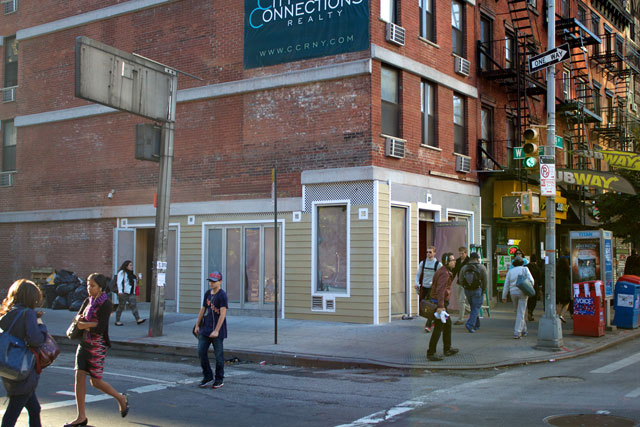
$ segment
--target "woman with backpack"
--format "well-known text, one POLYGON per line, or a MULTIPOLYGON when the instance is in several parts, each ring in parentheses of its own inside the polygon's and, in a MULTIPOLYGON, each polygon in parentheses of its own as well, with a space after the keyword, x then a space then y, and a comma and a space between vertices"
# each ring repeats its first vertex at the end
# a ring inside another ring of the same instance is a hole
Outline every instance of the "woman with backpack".
POLYGON ((137 278, 133 270, 133 263, 129 260, 125 260, 117 273, 116 282, 119 305, 116 311, 116 317, 115 326, 121 326, 124 324, 120 321, 123 310, 128 303, 138 325, 144 323, 147 319, 141 319, 137 310, 136 293, 137 278))
MULTIPOLYGON (((21 339, 30 347, 37 348, 44 344, 48 330, 41 320, 42 311, 35 312, 35 308, 40 306, 42 299, 42 295, 37 285, 31 281, 24 279, 19 279, 12 284, 0 308, 0 327, 5 332, 10 333, 15 337, 21 339)), ((9 397, 9 402, 2 420, 2 427, 11 427, 15 425, 23 408, 27 409, 29 416, 29 426, 34 427, 41 426, 40 414, 41 408, 35 392, 39 379, 39 375, 34 367, 25 379, 18 381, 2 378, 3 383, 9 397)))
POLYGON ((517 283, 518 278, 522 273, 530 280, 533 285, 534 279, 528 268, 523 265, 524 261, 520 256, 516 256, 512 262, 512 267, 508 272, 505 279, 502 300, 503 304, 507 302, 507 296, 510 295, 513 303, 516 307, 516 315, 513 339, 519 339, 527 335, 528 332, 525 318, 527 302, 528 297, 518 288, 517 283))

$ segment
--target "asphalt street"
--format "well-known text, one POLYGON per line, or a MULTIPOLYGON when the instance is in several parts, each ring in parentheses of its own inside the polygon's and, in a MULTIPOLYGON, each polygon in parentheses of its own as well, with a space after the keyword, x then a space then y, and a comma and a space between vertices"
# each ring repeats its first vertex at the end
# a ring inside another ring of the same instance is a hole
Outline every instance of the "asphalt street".
MULTIPOLYGON (((218 390, 197 388, 201 376, 199 364, 192 358, 165 360, 149 358, 136 359, 109 354, 104 379, 120 391, 130 394, 131 411, 127 419, 120 418, 115 401, 88 386, 87 415, 92 426, 325 426, 495 426, 499 425, 542 426, 546 418, 561 414, 595 414, 599 411, 604 416, 618 416, 640 421, 640 340, 633 341, 587 356, 549 363, 507 368, 466 371, 425 371, 411 375, 401 370, 333 370, 248 363, 227 365, 225 386, 218 390)), ((73 391, 73 352, 66 346, 60 358, 43 373, 38 391, 44 426, 60 426, 76 417, 73 391)), ((27 415, 23 412, 18 425, 27 425, 27 415)))

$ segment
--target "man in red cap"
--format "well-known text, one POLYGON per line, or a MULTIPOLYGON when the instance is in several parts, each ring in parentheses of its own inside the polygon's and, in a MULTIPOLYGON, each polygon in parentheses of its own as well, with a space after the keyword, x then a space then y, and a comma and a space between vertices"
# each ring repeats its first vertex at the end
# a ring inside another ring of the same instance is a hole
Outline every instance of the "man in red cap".
POLYGON ((226 314, 228 307, 228 299, 225 291, 221 289, 222 281, 222 274, 217 271, 213 271, 207 278, 210 288, 205 293, 194 331, 198 336, 198 353, 201 363, 203 374, 203 378, 199 385, 200 388, 205 388, 212 385, 212 388, 217 389, 223 386, 224 374, 224 364, 223 341, 227 336, 226 314), (211 344, 213 344, 216 360, 215 379, 210 365, 208 354, 208 350, 211 344))

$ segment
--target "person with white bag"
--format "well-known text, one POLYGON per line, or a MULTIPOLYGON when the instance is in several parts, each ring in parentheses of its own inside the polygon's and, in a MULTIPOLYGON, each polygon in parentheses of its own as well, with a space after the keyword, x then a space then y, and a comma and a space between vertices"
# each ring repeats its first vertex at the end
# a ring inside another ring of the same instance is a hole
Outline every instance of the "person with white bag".
POLYGON ((505 279, 502 297, 502 302, 507 303, 507 296, 510 295, 513 303, 516 308, 516 315, 513 339, 519 339, 527 335, 528 332, 525 318, 528 296, 521 291, 517 285, 518 277, 523 273, 533 286, 534 279, 529 270, 524 265, 524 261, 520 256, 516 256, 512 262, 512 268, 508 272, 505 279))

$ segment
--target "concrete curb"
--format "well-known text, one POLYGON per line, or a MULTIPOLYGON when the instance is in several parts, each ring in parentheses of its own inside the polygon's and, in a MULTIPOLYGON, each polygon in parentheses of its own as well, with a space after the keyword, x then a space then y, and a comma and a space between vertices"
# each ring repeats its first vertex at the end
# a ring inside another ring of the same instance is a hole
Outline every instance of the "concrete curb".
MULTIPOLYGON (((636 338, 640 335, 640 330, 619 336, 600 344, 565 352, 560 351, 554 354, 508 361, 470 365, 446 364, 400 364, 370 359, 337 357, 301 353, 253 351, 229 348, 225 349, 225 360, 237 358, 241 361, 256 363, 265 362, 269 364, 328 369, 393 369, 406 371, 477 370, 500 368, 538 363, 544 363, 578 357, 597 352, 636 338)), ((142 343, 119 340, 112 340, 112 349, 118 352, 133 353, 156 354, 168 357, 197 358, 196 346, 183 346, 158 343, 142 343)), ((70 346, 74 347, 78 344, 69 340, 65 336, 53 335, 60 346, 70 346)))

